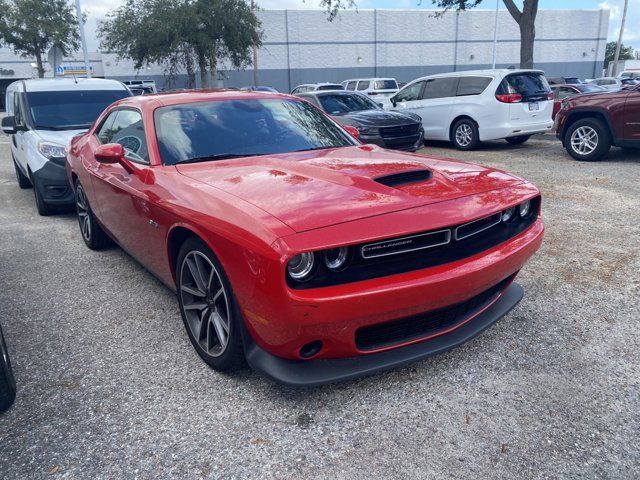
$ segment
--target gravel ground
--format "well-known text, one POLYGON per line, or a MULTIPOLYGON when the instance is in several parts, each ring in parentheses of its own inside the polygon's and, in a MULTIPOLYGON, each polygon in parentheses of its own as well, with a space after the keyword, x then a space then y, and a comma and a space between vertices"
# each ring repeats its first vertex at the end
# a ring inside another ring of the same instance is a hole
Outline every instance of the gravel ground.
POLYGON ((16 405, 0 418, 0 477, 10 479, 45 478, 380 478, 595 478, 640 478, 640 361, 639 357, 640 281, 640 154, 614 149, 607 160, 593 164, 573 162, 551 135, 514 147, 496 141, 475 152, 460 154, 443 145, 429 146, 424 152, 478 161, 520 174, 541 187, 547 231, 544 246, 518 277, 527 294, 519 306, 490 330, 458 349, 402 369, 348 383, 303 391, 282 387, 248 370, 233 376, 219 375, 201 362, 187 340, 174 296, 118 248, 93 253, 83 245, 72 213, 43 218, 36 214, 31 190, 20 190, 15 182, 6 137, 0 137, 0 318, 11 353, 19 388, 16 405))

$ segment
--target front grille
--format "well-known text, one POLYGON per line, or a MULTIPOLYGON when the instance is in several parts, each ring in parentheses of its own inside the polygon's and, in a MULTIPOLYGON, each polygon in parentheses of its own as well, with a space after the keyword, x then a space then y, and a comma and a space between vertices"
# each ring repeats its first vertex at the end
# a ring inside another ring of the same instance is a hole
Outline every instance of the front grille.
POLYGON ((362 351, 374 350, 432 335, 451 328, 463 322, 493 302, 512 280, 513 276, 510 277, 466 301, 437 310, 420 314, 402 319, 360 328, 355 332, 355 340, 357 348, 362 351))
POLYGON ((411 124, 389 127, 380 127, 380 133, 381 137, 385 139, 389 138, 410 136, 418 134, 421 126, 418 122, 413 124, 411 124))

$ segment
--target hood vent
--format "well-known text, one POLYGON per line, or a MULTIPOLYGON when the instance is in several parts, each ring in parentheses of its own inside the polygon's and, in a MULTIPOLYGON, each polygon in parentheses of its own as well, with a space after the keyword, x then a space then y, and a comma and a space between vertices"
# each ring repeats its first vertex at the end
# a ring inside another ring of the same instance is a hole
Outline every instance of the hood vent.
POLYGON ((372 180, 389 187, 396 187, 413 183, 423 182, 432 179, 432 172, 429 170, 422 170, 415 170, 400 172, 375 178, 372 180))

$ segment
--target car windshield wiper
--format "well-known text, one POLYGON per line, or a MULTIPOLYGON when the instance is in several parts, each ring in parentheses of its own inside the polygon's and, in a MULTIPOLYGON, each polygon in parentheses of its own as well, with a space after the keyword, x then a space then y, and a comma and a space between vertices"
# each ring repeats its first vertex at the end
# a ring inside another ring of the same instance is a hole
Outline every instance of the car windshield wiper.
POLYGON ((322 146, 318 147, 306 148, 297 150, 293 150, 289 153, 300 152, 310 151, 319 150, 330 149, 344 147, 342 146, 322 146))
POLYGON ((185 164, 220 160, 236 158, 256 156, 265 154, 245 153, 240 153, 236 154, 232 153, 221 153, 219 154, 215 154, 197 157, 189 158, 177 161, 175 164, 185 164))

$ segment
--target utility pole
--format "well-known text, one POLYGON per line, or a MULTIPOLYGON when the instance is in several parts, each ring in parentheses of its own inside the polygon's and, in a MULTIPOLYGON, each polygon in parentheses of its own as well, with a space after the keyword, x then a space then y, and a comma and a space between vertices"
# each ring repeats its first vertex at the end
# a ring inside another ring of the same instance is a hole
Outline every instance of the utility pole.
POLYGON ((91 74, 87 49, 84 29, 84 25, 80 3, 80 0, 76 0, 76 7, 79 31, 83 53, 84 60, 86 72, 86 77, 91 79, 91 74))
POLYGON ((618 66, 619 56, 621 48, 624 28, 627 13, 628 1, 629 0, 625 0, 619 35, 616 47, 614 59, 614 65, 612 71, 612 76, 617 76, 618 72, 618 66))
MULTIPOLYGON (((258 76, 258 65, 257 52, 257 48, 254 44, 253 49, 253 82, 254 86, 258 86, 259 85, 258 76)), ((255 10, 256 7, 255 0, 251 0, 251 10, 255 10)))
POLYGON ((496 62, 497 42, 498 24, 499 2, 501 0, 496 0, 496 4, 494 24, 494 29, 493 50, 493 54, 492 69, 496 69, 496 62))

